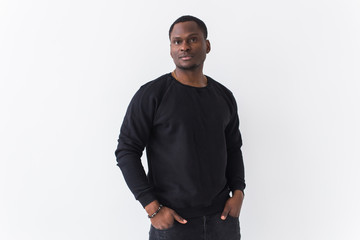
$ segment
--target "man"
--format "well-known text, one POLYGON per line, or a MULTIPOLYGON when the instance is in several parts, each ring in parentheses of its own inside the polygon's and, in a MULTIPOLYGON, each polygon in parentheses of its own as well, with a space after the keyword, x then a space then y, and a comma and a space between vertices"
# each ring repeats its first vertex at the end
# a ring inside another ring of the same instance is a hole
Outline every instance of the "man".
POLYGON ((240 133, 236 102, 231 92, 221 84, 203 74, 203 66, 206 56, 210 51, 210 43, 207 39, 207 28, 201 20, 192 16, 182 16, 171 25, 169 32, 171 55, 176 67, 172 73, 166 74, 142 86, 134 96, 129 106, 121 128, 116 155, 118 164, 131 191, 145 209, 151 221, 150 240, 166 239, 173 240, 198 240, 203 239, 226 240, 240 240, 239 216, 243 198, 243 191, 245 187, 243 162, 241 150, 242 141, 240 133), (140 158, 145 147, 147 155, 149 172, 145 174, 140 158))

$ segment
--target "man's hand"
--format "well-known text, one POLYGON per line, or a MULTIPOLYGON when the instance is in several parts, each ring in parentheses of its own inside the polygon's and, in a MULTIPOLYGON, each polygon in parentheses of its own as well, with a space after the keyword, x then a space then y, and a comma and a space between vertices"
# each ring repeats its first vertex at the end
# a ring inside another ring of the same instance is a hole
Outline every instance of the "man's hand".
MULTIPOLYGON (((175 220, 182 224, 186 224, 188 222, 180 216, 173 210, 164 206, 163 206, 159 212, 152 218, 149 220, 151 220, 151 224, 157 229, 161 230, 170 228, 173 224, 175 220)), ((149 215, 153 214, 158 208, 160 204, 159 205, 158 201, 153 201, 145 207, 145 209, 149 215)))
POLYGON ((244 196, 242 191, 238 190, 235 190, 232 197, 228 199, 226 203, 223 211, 221 215, 221 219, 224 220, 226 219, 228 215, 232 216, 233 217, 239 217, 242 204, 244 196))

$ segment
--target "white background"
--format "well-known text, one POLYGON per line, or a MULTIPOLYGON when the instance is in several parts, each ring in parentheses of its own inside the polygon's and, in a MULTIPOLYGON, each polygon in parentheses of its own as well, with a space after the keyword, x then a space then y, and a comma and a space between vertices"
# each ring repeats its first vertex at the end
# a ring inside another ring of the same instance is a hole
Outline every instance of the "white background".
POLYGON ((69 0, 57 1, 35 0, 0 0, 0 7, 0 203, 0 240, 44 240, 147 239, 149 223, 145 212, 129 191, 116 164, 114 153, 121 123, 128 103, 139 86, 175 68, 169 54, 168 28, 175 19, 184 14, 192 14, 204 20, 208 27, 212 50, 207 57, 204 72, 222 83, 233 91, 238 103, 244 144, 243 149, 246 171, 247 190, 241 216, 242 239, 251 240, 274 239, 278 240, 359 239, 360 207, 359 147, 360 57, 360 4, 359 0, 233 1, 161 1, 69 0))

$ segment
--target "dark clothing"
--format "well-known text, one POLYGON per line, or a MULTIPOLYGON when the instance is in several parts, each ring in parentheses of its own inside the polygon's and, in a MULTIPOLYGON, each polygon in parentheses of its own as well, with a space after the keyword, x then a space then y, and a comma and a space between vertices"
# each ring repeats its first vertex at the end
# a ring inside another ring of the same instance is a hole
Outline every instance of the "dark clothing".
POLYGON ((122 125, 116 152, 117 162, 131 191, 144 207, 154 200, 158 200, 161 204, 173 209, 185 218, 212 214, 222 210, 231 190, 241 190, 245 188, 243 160, 241 150, 242 141, 240 133, 236 102, 231 92, 222 85, 209 77, 207 86, 201 88, 185 85, 173 78, 171 74, 165 74, 157 79, 147 83, 139 89, 131 101, 122 125), (147 156, 149 170, 146 176, 140 158, 145 147, 147 156))
POLYGON ((229 216, 225 220, 221 220, 220 217, 221 213, 217 213, 212 215, 206 216, 202 216, 194 218, 189 219, 187 223, 183 224, 179 223, 175 220, 173 226, 168 229, 162 230, 155 229, 151 224, 149 235, 149 240, 240 240, 240 231, 239 218, 236 218, 229 216))

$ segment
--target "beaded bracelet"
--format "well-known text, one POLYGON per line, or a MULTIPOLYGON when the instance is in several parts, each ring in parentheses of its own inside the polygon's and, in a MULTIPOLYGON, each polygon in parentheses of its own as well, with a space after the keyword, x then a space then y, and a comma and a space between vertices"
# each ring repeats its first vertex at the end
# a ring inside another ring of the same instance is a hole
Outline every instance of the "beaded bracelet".
POLYGON ((148 218, 152 218, 156 216, 159 212, 163 206, 163 205, 160 204, 157 210, 156 209, 156 213, 155 211, 152 215, 148 215, 148 218))

